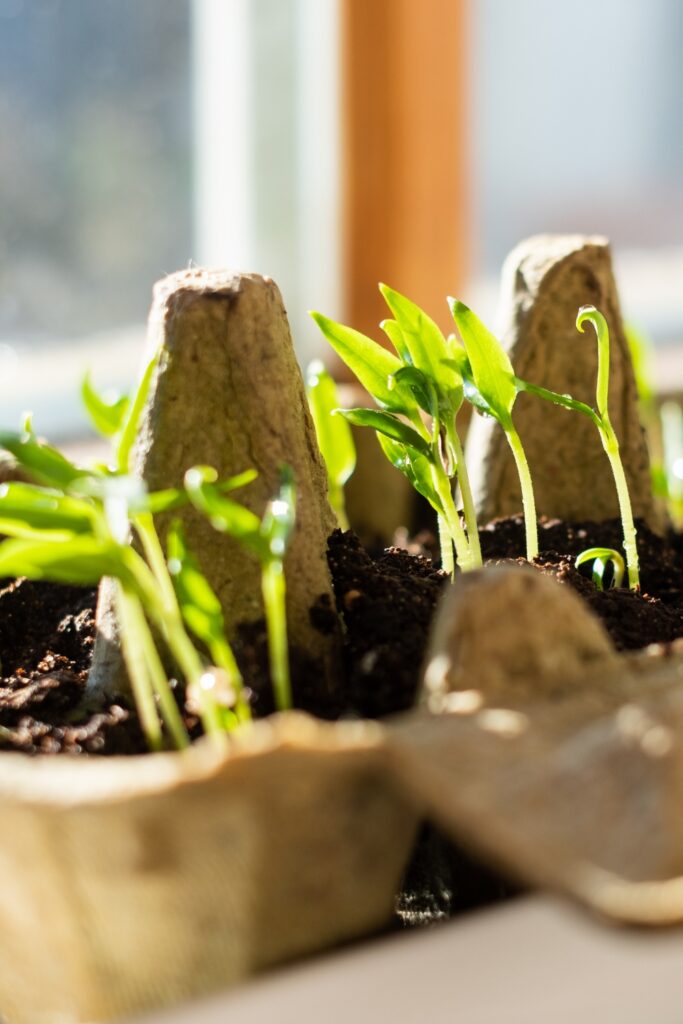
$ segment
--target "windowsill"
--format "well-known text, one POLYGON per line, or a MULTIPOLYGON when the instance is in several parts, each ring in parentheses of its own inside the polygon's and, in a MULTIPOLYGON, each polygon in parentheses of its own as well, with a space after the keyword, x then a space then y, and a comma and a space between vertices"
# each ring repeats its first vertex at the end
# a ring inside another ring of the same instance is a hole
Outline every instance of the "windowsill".
POLYGON ((312 1024, 321 1020, 329 1024, 379 1024, 416 1024, 419 1020, 442 1024, 465 1020, 469 1024, 574 1024, 581 1020, 603 1024, 677 1024, 680 1020, 680 966, 683 956, 683 934, 679 931, 631 931, 601 924, 548 896, 530 896, 422 931, 405 933, 359 944, 264 976, 222 996, 139 1020, 135 1024, 225 1024, 229 1019, 245 1024, 312 1024))

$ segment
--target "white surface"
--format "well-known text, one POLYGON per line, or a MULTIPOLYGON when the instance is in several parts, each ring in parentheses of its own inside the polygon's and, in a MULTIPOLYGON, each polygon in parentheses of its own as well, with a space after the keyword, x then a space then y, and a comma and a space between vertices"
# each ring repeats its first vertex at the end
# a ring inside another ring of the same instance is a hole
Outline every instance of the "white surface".
POLYGON ((232 993, 176 1011, 139 1019, 136 1024, 381 1024, 591 1024, 680 1024, 683 1018, 680 988, 683 971, 683 931, 625 931, 597 924, 581 914, 545 898, 533 896, 421 932, 404 933, 333 954, 308 963, 276 972, 232 993))

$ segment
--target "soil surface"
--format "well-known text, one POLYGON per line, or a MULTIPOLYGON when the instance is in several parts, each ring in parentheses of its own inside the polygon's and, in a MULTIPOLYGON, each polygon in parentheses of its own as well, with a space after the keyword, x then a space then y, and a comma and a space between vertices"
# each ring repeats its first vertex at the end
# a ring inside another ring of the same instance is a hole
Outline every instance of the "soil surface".
MULTIPOLYGON (((83 708, 83 694, 94 641, 94 590, 21 580, 0 583, 0 747, 34 753, 113 754, 140 753, 146 749, 134 707, 124 695, 112 698, 104 707, 83 708)), ((353 534, 336 531, 329 540, 329 559, 337 604, 344 628, 344 671, 334 690, 321 691, 319 667, 301 650, 290 651, 295 705, 322 718, 359 717, 378 718, 410 708, 414 702, 431 619, 441 591, 448 579, 431 557, 435 540, 426 533, 405 548, 393 547, 374 555, 367 552, 353 534)), ((641 574, 641 593, 622 588, 601 591, 573 565, 576 555, 589 546, 621 547, 621 527, 618 520, 597 524, 540 520, 538 569, 554 574, 560 584, 572 586, 602 620, 618 649, 634 649, 654 643, 667 643, 683 635, 683 536, 656 537, 641 523, 637 523, 641 574)), ((248 687, 254 713, 258 718, 273 712, 265 626, 259 622, 241 628, 235 650, 248 687)), ((480 531, 483 557, 492 563, 519 559, 524 547, 524 525, 521 516, 495 521, 480 531)), ((335 610, 321 605, 311 610, 313 620, 323 632, 333 627, 335 610)), ((183 688, 177 687, 177 698, 192 736, 200 732, 196 716, 185 708, 183 688)))
MULTIPOLYGON (((559 582, 573 586, 602 621, 618 650, 634 650, 655 643, 667 643, 683 635, 683 536, 674 534, 661 538, 651 532, 642 521, 636 521, 641 587, 639 594, 624 587, 599 591, 591 581, 589 567, 585 567, 585 575, 574 567, 575 557, 587 548, 601 546, 624 552, 621 520, 611 520, 600 523, 583 522, 569 523, 554 519, 542 519, 539 523, 539 556, 535 564, 544 571, 553 573, 559 582)), ((495 521, 479 532, 485 560, 498 561, 517 557, 525 549, 523 517, 519 516, 495 521)))

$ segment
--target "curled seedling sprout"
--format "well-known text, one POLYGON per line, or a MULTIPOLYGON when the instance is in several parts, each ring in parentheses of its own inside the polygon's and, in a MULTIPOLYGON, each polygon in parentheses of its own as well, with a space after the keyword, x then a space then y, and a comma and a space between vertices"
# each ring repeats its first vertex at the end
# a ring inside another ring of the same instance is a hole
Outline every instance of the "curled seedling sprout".
POLYGON ((268 638, 270 671, 277 710, 288 710, 292 705, 286 618, 286 585, 284 571, 284 559, 295 523, 296 501, 296 490, 291 469, 287 466, 281 469, 280 486, 277 495, 269 502, 262 520, 254 513, 228 498, 222 493, 215 470, 206 466, 196 466, 185 473, 185 487, 194 506, 208 517, 215 529, 231 535, 259 560, 261 568, 261 583, 268 638))
POLYGON ((610 421, 608 404, 610 352, 609 345, 609 331, 605 317, 594 306, 583 306, 579 311, 576 323, 577 329, 583 333, 585 323, 589 322, 595 330, 598 347, 598 370, 596 388, 596 403, 597 409, 596 424, 614 476, 624 535, 624 547, 628 572, 629 586, 633 589, 639 588, 639 565, 636 538, 636 534, 627 482, 620 454, 619 443, 610 421))
POLYGON ((321 361, 317 360, 309 365, 307 371, 307 396, 315 428, 318 444, 327 470, 329 502, 336 516, 339 527, 343 530, 349 529, 344 496, 344 486, 353 473, 356 465, 356 450, 348 422, 341 416, 335 414, 340 405, 334 380, 324 367, 321 361))
POLYGON ((455 299, 449 297, 449 305, 465 351, 453 349, 453 359, 459 365, 464 382, 464 395, 478 411, 497 420, 504 432, 514 458, 520 482, 525 523, 526 545, 526 557, 531 562, 538 556, 538 534, 534 493, 529 467, 521 440, 513 422, 512 413, 517 395, 520 389, 508 356, 499 341, 467 306, 455 299))
POLYGON ((466 572, 482 564, 475 512, 460 440, 456 427, 456 417, 463 401, 463 381, 448 344, 438 326, 416 304, 386 285, 379 286, 393 316, 380 324, 396 351, 395 355, 359 332, 334 322, 318 313, 312 315, 325 337, 377 404, 377 408, 362 408, 339 410, 350 423, 374 429, 385 455, 407 478, 415 489, 432 505, 438 516, 442 563, 445 570, 452 574, 455 568, 454 550, 459 568, 466 572), (456 478, 460 486, 465 522, 463 527, 453 494, 456 478))
POLYGON ((636 539, 636 532, 626 478, 620 454, 619 442, 610 421, 608 404, 610 355, 608 326, 604 316, 593 306, 588 305, 580 308, 576 320, 577 329, 583 334, 586 321, 592 325, 596 334, 598 346, 598 369, 596 385, 596 408, 577 400, 570 395, 557 393, 537 385, 515 378, 517 390, 528 392, 562 407, 579 412, 591 420, 598 430, 602 445, 607 455, 615 482, 624 538, 623 543, 630 589, 639 589, 639 563, 636 539))
POLYGON ((596 547, 585 550, 578 555, 575 561, 575 565, 578 570, 583 566, 591 566, 591 578, 597 589, 601 591, 621 587, 626 569, 624 559, 618 551, 608 548, 596 547))

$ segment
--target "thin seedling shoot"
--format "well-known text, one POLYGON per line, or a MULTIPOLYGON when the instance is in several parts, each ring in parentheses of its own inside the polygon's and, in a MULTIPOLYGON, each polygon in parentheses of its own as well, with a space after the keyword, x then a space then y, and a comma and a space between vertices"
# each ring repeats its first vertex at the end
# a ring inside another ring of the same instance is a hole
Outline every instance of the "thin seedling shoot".
POLYGON ((639 589, 639 563, 636 539, 636 532, 628 487, 620 453, 619 442, 612 426, 609 414, 609 369, 610 365, 609 332, 605 317, 595 307, 588 305, 580 308, 576 320, 577 329, 583 334, 585 322, 591 323, 595 331, 598 347, 598 368, 596 384, 596 408, 579 401, 566 394, 562 395, 537 385, 515 378, 517 388, 570 410, 577 411, 591 420, 597 428, 604 449, 609 461, 615 483, 624 538, 624 548, 629 585, 631 589, 639 589))
POLYGON ((512 418, 512 412, 519 390, 510 359, 499 341, 467 306, 453 298, 448 298, 450 309, 464 347, 464 353, 454 353, 464 380, 465 396, 479 412, 497 420, 504 432, 514 458, 520 482, 524 514, 527 561, 532 561, 538 556, 538 533, 534 492, 528 463, 522 443, 512 418))
POLYGON ((296 503, 296 491, 291 468, 281 467, 279 493, 268 504, 262 520, 250 510, 225 497, 222 485, 218 483, 216 471, 210 467, 200 466, 191 468, 185 475, 185 488, 194 506, 207 516, 216 530, 230 534, 248 551, 258 559, 261 567, 261 583, 267 630, 271 678, 277 710, 286 710, 292 707, 291 684, 289 666, 286 616, 286 585, 284 571, 284 559, 295 523, 296 503))

